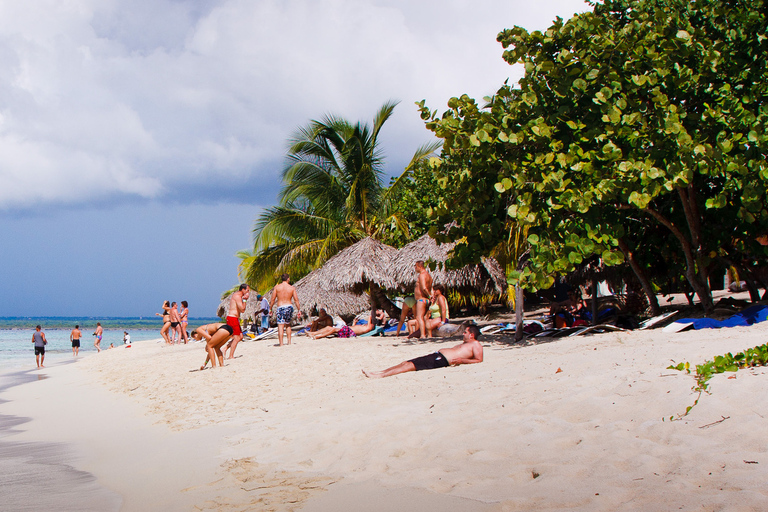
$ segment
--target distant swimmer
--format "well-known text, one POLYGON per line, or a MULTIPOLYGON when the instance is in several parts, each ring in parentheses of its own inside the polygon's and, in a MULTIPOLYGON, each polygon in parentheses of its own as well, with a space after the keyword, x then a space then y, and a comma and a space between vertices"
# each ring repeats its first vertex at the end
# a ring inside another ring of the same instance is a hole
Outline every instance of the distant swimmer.
POLYGON ((34 343, 34 349, 36 358, 37 368, 44 368, 45 345, 47 345, 47 341, 45 335, 42 331, 40 325, 36 325, 36 330, 33 334, 32 339, 32 343, 34 343))
POLYGON ((240 316, 245 310, 245 303, 248 299, 250 295, 250 287, 246 284, 241 284, 237 292, 233 293, 230 298, 229 308, 226 319, 226 324, 232 328, 232 339, 228 345, 229 351, 228 359, 233 359, 235 350, 238 343, 242 340, 243 336, 239 320, 240 316))
POLYGON ((414 290, 414 297, 416 302, 415 307, 415 317, 419 331, 419 338, 423 336, 427 333, 425 318, 430 301, 432 297, 432 278, 430 274, 426 269, 423 260, 418 260, 415 264, 415 269, 418 274, 414 290))
POLYGON ((278 328, 278 335, 279 345, 283 346, 283 333, 287 328, 287 344, 291 344, 291 337, 292 333, 291 324, 294 308, 292 301, 295 301, 295 305, 297 312, 297 318, 301 318, 300 304, 298 296, 295 289, 290 283, 288 273, 281 276, 282 282, 274 287, 270 307, 271 310, 277 301, 276 319, 278 328))
POLYGON ((100 323, 101 322, 97 322, 97 327, 94 333, 93 334, 95 337, 94 345, 98 352, 100 352, 101 351, 100 344, 102 340, 103 333, 103 329, 100 323))
POLYGON ((375 372, 362 370, 365 376, 371 378, 381 378, 396 375, 407 372, 448 367, 448 366, 455 365, 479 363, 483 361, 483 346, 479 343, 480 329, 475 325, 467 325, 464 329, 463 343, 454 347, 440 350, 432 354, 406 361, 382 371, 375 372))
POLYGON ((79 356, 80 341, 82 334, 77 324, 70 334, 70 338, 73 354, 73 356, 79 356))
POLYGON ((223 366, 224 357, 221 348, 230 338, 233 333, 233 328, 227 324, 219 323, 213 323, 198 327, 191 335, 192 338, 198 341, 206 339, 206 350, 207 356, 203 366, 199 369, 203 370, 209 361, 211 361, 212 367, 216 367, 218 359, 219 366, 223 366))

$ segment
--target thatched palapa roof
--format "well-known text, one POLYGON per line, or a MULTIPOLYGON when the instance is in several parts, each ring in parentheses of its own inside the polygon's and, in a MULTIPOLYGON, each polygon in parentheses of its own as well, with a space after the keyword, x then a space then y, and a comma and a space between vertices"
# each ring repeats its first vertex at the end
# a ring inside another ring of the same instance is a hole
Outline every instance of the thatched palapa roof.
POLYGON ((439 266, 431 272, 434 284, 441 284, 447 288, 462 290, 474 290, 484 293, 496 292, 501 293, 506 289, 506 277, 504 271, 494 258, 482 258, 481 264, 471 264, 459 269, 446 269, 444 265, 456 243, 439 244, 427 234, 404 246, 391 261, 390 272, 398 285, 409 287, 415 283, 417 277, 414 268, 416 260, 435 261, 439 266))
MULTIPOLYGON (((297 290, 303 313, 308 314, 315 308, 324 307, 329 314, 345 316, 354 315, 371 308, 368 292, 372 283, 377 292, 379 287, 394 287, 395 283, 389 271, 390 260, 397 254, 397 249, 368 237, 344 249, 332 257, 321 267, 315 270, 294 284, 297 290)), ((243 317, 253 317, 258 309, 258 305, 256 299, 250 299, 247 304, 243 317)), ((218 311, 219 316, 226 314, 229 303, 229 296, 221 302, 218 311)), ((265 295, 271 300, 271 291, 265 295)))
MULTIPOLYGON (((245 311, 241 316, 242 319, 255 319, 257 311, 260 309, 260 300, 256 300, 257 293, 253 290, 251 290, 250 298, 246 303, 245 311)), ((221 301, 217 309, 217 316, 224 317, 227 313, 229 309, 229 305, 231 294, 229 294, 221 301)))

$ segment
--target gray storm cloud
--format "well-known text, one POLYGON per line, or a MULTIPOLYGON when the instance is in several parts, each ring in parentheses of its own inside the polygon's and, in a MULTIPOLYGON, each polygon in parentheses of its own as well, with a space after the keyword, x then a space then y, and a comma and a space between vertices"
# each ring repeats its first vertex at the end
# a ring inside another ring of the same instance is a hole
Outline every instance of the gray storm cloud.
POLYGON ((491 93, 516 72, 502 61, 496 33, 514 24, 543 29, 556 15, 567 16, 586 7, 581 1, 481 1, 472 3, 444 1, 396 2, 344 0, 187 2, 174 0, 101 1, 0 1, 0 6, 0 160, 0 209, 25 208, 31 196, 54 204, 86 201, 113 196, 162 197, 180 183, 230 183, 257 178, 273 184, 279 180, 279 166, 287 138, 296 127, 329 111, 353 119, 370 119, 379 105, 391 98, 403 100, 384 135, 389 161, 405 163, 415 148, 430 138, 412 104, 424 98, 432 108, 443 108, 449 96, 467 93, 479 99, 491 93))

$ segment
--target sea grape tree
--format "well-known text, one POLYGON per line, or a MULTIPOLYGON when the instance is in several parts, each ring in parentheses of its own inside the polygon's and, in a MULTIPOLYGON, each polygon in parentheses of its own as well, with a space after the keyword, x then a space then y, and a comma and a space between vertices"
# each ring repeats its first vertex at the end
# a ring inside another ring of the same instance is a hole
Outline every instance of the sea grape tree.
POLYGON ((600 254, 608 265, 623 262, 622 241, 641 234, 635 219, 665 228, 685 262, 685 276, 707 311, 713 307, 707 276, 715 262, 750 264, 767 255, 757 239, 768 231, 766 142, 768 84, 765 4, 763 0, 607 0, 565 22, 558 18, 547 31, 530 33, 519 26, 499 33, 506 62, 525 65, 525 76, 515 85, 504 84, 483 108, 466 95, 449 101, 449 110, 439 116, 421 103, 421 111, 428 128, 445 141, 440 174, 447 198, 433 213, 439 223, 448 218, 461 219, 448 237, 463 240, 456 252, 457 260, 473 259, 503 239, 504 214, 530 226, 530 267, 509 277, 530 289, 548 285, 554 272, 566 272, 588 255, 600 254))

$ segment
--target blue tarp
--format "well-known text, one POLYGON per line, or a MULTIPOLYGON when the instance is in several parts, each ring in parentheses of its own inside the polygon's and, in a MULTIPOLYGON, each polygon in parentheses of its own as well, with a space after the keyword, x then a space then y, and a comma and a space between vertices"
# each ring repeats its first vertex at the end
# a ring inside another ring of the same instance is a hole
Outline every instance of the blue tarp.
POLYGON ((720 321, 708 318, 686 319, 678 319, 674 323, 692 323, 694 329, 715 328, 747 326, 768 320, 768 306, 756 305, 748 308, 734 315, 727 319, 720 321))

